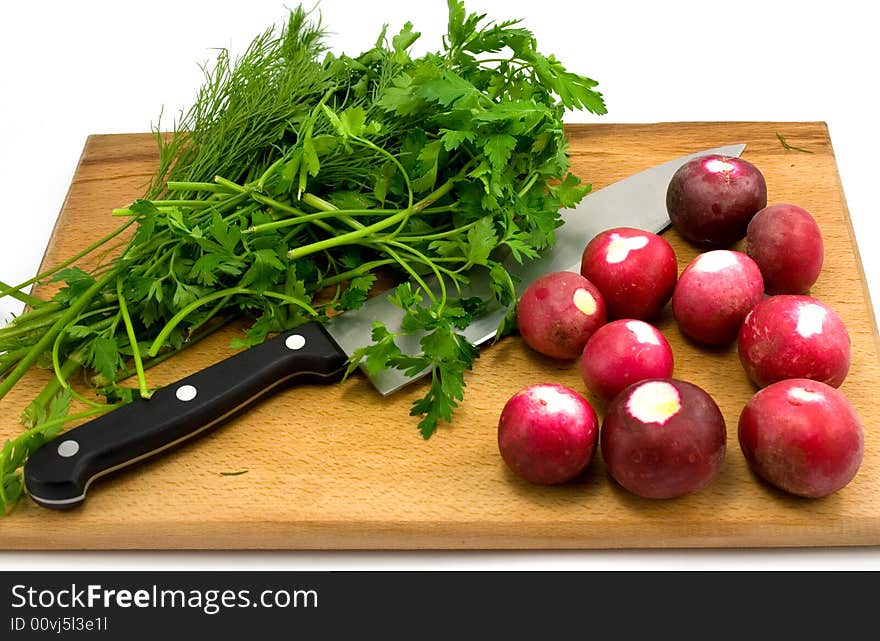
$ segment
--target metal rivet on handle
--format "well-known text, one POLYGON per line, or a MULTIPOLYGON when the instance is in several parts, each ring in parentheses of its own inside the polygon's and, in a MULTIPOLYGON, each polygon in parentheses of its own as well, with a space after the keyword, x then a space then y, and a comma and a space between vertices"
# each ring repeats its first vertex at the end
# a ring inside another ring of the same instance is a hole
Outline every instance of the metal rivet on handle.
POLYGON ((80 447, 78 442, 74 440, 65 440, 58 445, 57 450, 58 455, 65 458, 71 457, 78 453, 80 447))
POLYGON ((175 394, 178 400, 186 402, 193 400, 197 394, 197 390, 194 386, 190 385, 183 385, 176 390, 175 394))
POLYGON ((298 350, 305 346, 306 340, 302 335, 296 334, 292 334, 286 338, 285 342, 285 346, 289 349, 294 350, 298 350))

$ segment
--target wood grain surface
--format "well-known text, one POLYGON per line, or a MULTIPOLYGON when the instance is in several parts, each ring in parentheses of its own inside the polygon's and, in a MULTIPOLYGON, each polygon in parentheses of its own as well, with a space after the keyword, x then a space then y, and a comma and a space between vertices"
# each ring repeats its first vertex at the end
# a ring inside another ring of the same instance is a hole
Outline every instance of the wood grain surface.
MULTIPOLYGON (((826 125, 819 123, 668 123, 644 125, 570 125, 572 168, 597 188, 663 161, 706 148, 740 142, 748 144, 744 157, 759 166, 766 176, 770 202, 794 202, 808 209, 819 221, 826 243, 825 268, 812 293, 837 309, 850 330, 853 350, 852 370, 842 388, 856 406, 866 431, 865 459, 857 476, 847 488, 821 501, 790 497, 757 480, 748 470, 737 443, 736 426, 741 407, 754 392, 738 362, 735 348, 704 351, 682 338, 667 310, 659 325, 674 348, 676 377, 701 385, 718 401, 728 425, 727 457, 719 476, 700 493, 674 500, 650 501, 626 493, 609 478, 600 455, 583 478, 563 487, 536 487, 510 475, 497 452, 496 423, 504 402, 519 389, 535 382, 555 381, 585 392, 576 364, 557 364, 526 350, 516 336, 484 350, 468 382, 467 396, 452 426, 443 426, 430 441, 423 441, 408 413, 411 401, 425 391, 421 383, 383 400, 359 374, 343 384, 285 390, 235 421, 177 450, 96 483, 83 507, 68 513, 51 512, 25 500, 0 525, 0 549, 248 549, 353 549, 723 547, 880 545, 880 434, 877 429, 880 392, 877 331, 826 125), (775 136, 778 132, 813 154, 785 150, 775 136), (248 470, 237 477, 220 473, 248 470)), ((54 265, 117 225, 109 211, 141 195, 154 169, 155 151, 149 135, 90 136, 46 252, 44 267, 54 265)), ((215 335, 149 372, 150 384, 167 384, 230 354, 229 339, 240 326, 215 335)), ((17 433, 19 413, 47 379, 45 371, 28 375, 0 405, 0 437, 17 433)), ((682 268, 698 253, 668 231, 682 268)))

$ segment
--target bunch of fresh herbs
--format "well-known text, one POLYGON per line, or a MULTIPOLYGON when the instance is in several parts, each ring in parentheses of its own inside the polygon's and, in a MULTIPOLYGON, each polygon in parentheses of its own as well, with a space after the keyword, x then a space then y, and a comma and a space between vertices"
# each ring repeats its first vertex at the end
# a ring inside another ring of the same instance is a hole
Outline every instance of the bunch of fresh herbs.
POLYGON ((245 348, 303 322, 361 306, 382 274, 403 282, 389 297, 406 312, 402 332, 422 332, 422 355, 402 355, 387 327, 376 325, 372 344, 358 351, 350 364, 432 372, 428 392, 412 406, 423 436, 430 437, 440 420, 449 421, 465 390, 464 376, 478 352, 459 332, 490 302, 515 308, 514 284, 497 259, 500 251, 528 261, 553 244, 559 208, 577 203, 590 189, 569 172, 562 118, 565 108, 606 112, 594 81, 566 70, 556 58, 539 54, 534 36, 517 21, 497 22, 466 12, 462 2, 449 0, 448 31, 440 51, 413 58, 411 47, 420 36, 409 22, 391 38, 383 28, 374 47, 354 58, 325 52, 321 28, 300 8, 291 11, 284 28, 267 30, 234 62, 224 50, 210 68, 192 107, 181 115, 170 136, 156 128, 160 167, 145 197, 112 213, 126 220, 119 229, 58 266, 2 293, 22 300, 29 309, 0 331, 0 398, 33 366, 54 368, 55 376, 24 413, 25 432, 0 450, 0 514, 9 510, 23 492, 20 470, 30 451, 59 433, 65 423, 96 416, 152 392, 144 371, 239 316, 253 321, 234 345, 245 348), (117 256, 87 272, 75 265, 83 256, 107 247, 132 224, 136 229, 117 256), (459 290, 475 265, 490 271, 493 301, 464 297, 459 290), (64 285, 49 301, 23 293, 30 284, 48 282, 64 285), (69 380, 82 371, 103 401, 78 393, 69 380), (425 281, 432 276, 443 286, 432 290, 425 281), (72 398, 87 408, 71 414, 72 398))

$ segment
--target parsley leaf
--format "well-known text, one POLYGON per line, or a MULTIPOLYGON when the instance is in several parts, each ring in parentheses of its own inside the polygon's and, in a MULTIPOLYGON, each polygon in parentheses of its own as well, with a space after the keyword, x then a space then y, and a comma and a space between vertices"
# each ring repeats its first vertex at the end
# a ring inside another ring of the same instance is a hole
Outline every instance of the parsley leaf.
POLYGON ((376 280, 376 274, 369 273, 354 277, 341 296, 339 301, 336 305, 337 309, 341 311, 358 308, 366 301, 371 288, 376 280))

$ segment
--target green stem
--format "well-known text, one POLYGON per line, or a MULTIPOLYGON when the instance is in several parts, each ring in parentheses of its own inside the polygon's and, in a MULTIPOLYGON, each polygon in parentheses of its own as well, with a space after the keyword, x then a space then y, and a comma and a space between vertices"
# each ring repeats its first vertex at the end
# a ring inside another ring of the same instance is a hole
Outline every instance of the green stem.
POLYGON ((257 185, 256 186, 258 191, 262 192, 266 181, 272 176, 279 166, 289 160, 289 156, 286 154, 280 158, 273 162, 263 173, 257 181, 257 185))
MULTIPOLYGON (((70 389, 67 379, 69 375, 61 364, 60 359, 60 347, 64 336, 68 328, 66 325, 57 335, 53 343, 51 354, 51 360, 56 378, 63 388, 70 389)), ((91 326, 96 332, 100 326, 112 322, 109 318, 104 321, 101 321, 91 326)), ((83 358, 74 358, 70 356, 66 364, 71 362, 71 360, 76 361, 77 365, 82 364, 83 358)), ((75 318, 72 322, 76 323, 93 314, 95 312, 75 318)))
POLYGON ((288 253, 288 257, 293 260, 321 251, 348 244, 353 244, 363 238, 393 226, 405 220, 412 214, 420 212, 450 192, 454 185, 461 178, 461 172, 456 176, 451 178, 433 192, 410 208, 399 211, 395 214, 373 224, 350 232, 315 242, 305 246, 292 249, 288 253))
POLYGON ((294 248, 288 252, 288 256, 292 261, 315 253, 336 247, 355 243, 366 237, 393 226, 404 220, 409 214, 408 210, 402 210, 396 214, 374 224, 343 234, 321 240, 302 247, 294 248))
POLYGON ((191 313, 203 305, 218 299, 238 295, 253 295, 279 299, 298 306, 307 311, 313 316, 317 315, 317 311, 300 299, 275 292, 268 291, 260 292, 241 287, 236 287, 218 291, 194 301, 178 312, 170 319, 155 338, 148 352, 151 357, 155 357, 174 328, 191 313))
POLYGON ((191 337, 200 327, 213 318, 226 306, 231 296, 228 296, 223 298, 206 314, 202 320, 188 328, 188 332, 191 337))
POLYGON ((214 179, 215 183, 229 191, 232 191, 240 193, 245 193, 249 191, 247 188, 240 185, 221 176, 215 176, 214 179))
POLYGON ((122 315, 121 310, 117 310, 117 312, 112 319, 109 327, 106 332, 106 336, 109 338, 113 337, 116 333, 116 331, 118 324, 122 319, 122 315))
MULTIPOLYGON (((186 207, 192 209, 208 209, 216 206, 217 201, 203 200, 187 200, 183 199, 179 200, 167 200, 154 200, 150 202, 159 209, 173 207, 186 207)), ((135 216, 141 215, 127 207, 123 208, 117 208, 112 210, 111 215, 116 217, 135 216)))
POLYGON ((338 207, 327 201, 311 193, 305 193, 301 196, 301 200, 305 203, 318 210, 324 212, 336 212, 340 211, 338 207))
MULTIPOLYGON (((37 330, 52 324, 55 322, 53 318, 39 318, 34 321, 21 326, 13 325, 0 329, 0 336, 4 340, 25 336, 37 330)), ((25 315, 19 318, 27 318, 25 315)))
POLYGON ((396 262, 401 265, 402 268, 409 273, 410 277, 419 285, 435 305, 438 303, 436 298, 421 276, 414 271, 411 266, 389 247, 386 245, 382 245, 384 251, 395 259, 396 262))
POLYGON ((539 173, 535 172, 522 188, 517 192, 518 197, 523 197, 532 187, 538 179, 538 174, 539 173))
POLYGON ((443 184, 413 206, 413 213, 421 213, 436 201, 442 198, 450 192, 456 183, 466 175, 474 161, 472 160, 455 176, 449 179, 443 184))
POLYGON ((50 348, 59 332, 85 308, 99 291, 116 276, 116 272, 110 271, 97 281, 82 294, 76 300, 68 309, 30 350, 27 354, 0 384, 0 399, 5 396, 45 351, 50 348))
POLYGON ((412 236, 399 236, 395 237, 396 241, 405 243, 408 242, 415 242, 435 240, 453 236, 467 231, 478 224, 481 221, 477 220, 465 225, 442 232, 439 232, 432 234, 412 236))
POLYGON ((132 351, 133 358, 139 384, 140 396, 147 399, 151 397, 152 393, 147 385, 140 353, 135 332, 127 307, 122 287, 122 280, 120 277, 117 281, 117 297, 123 321, 132 351))
MULTIPOLYGON (((15 327, 24 327, 38 319, 42 319, 43 316, 59 311, 62 307, 61 303, 51 302, 45 302, 39 306, 29 309, 27 313, 17 317, 12 321, 11 325, 15 327)), ((4 329, 0 331, 5 331, 5 327, 4 329)))
MULTIPOLYGON (((441 292, 440 304, 439 306, 442 311, 447 299, 447 293, 445 283, 441 273, 441 268, 433 261, 420 252, 409 246, 393 240, 388 242, 389 245, 392 245, 415 256, 421 262, 432 269, 435 275, 439 284, 441 292)), ((421 280, 420 283, 430 295, 430 291, 421 280)), ((386 251, 389 251, 387 245, 383 245, 386 251)), ((436 299, 431 295, 432 300, 436 303, 436 299)), ((444 269, 443 271, 450 271, 444 269)))
POLYGON ((250 196, 259 203, 269 206, 297 217, 301 217, 306 215, 304 211, 276 200, 254 191, 250 196))
POLYGON ((152 200, 152 204, 158 208, 167 207, 207 208, 215 206, 223 201, 216 200, 212 201, 206 199, 202 200, 198 199, 165 199, 163 200, 152 200))
POLYGON ((160 270, 160 269, 168 258, 170 258, 177 249, 178 245, 172 242, 169 242, 157 247, 154 256, 158 255, 159 258, 154 258, 151 265, 145 270, 144 275, 146 277, 150 276, 160 270), (161 255, 158 254, 159 249, 163 249, 163 251, 161 255), (168 249, 164 249, 166 245, 172 245, 168 249))
MULTIPOLYGON (((228 324, 237 317, 231 316, 221 320, 198 333, 189 337, 186 342, 187 347, 191 346, 217 331, 228 324)), ((180 350, 173 349, 148 359, 143 362, 143 369, 147 370, 176 355, 180 350)), ((116 382, 120 382, 138 373, 133 369, 128 369, 118 373, 116 382)), ((109 381, 102 381, 98 379, 99 383, 109 384, 109 381)))
MULTIPOLYGON (((65 333, 65 331, 60 331, 53 343, 51 354, 51 359, 56 380, 58 381, 62 388, 66 389, 70 387, 67 379, 70 373, 66 373, 63 371, 63 367, 60 361, 60 346, 65 333)), ((67 363, 71 361, 66 361, 67 363)))
POLYGON ((244 230, 243 233, 250 234, 271 231, 321 220, 336 217, 336 213, 331 211, 323 211, 310 214, 304 214, 295 218, 287 218, 269 223, 252 226, 244 230))
POLYGON ((12 287, 0 281, 0 288, 2 288, 2 295, 0 298, 10 295, 17 300, 33 307, 43 304, 45 301, 21 291, 17 288, 12 287))
POLYGON ((63 388, 70 392, 71 396, 85 404, 94 407, 103 407, 105 404, 95 402, 82 396, 72 387, 68 381, 69 378, 77 368, 81 367, 81 359, 70 357, 63 365, 59 363, 57 349, 63 332, 61 332, 55 342, 52 358, 55 375, 55 380, 63 388))
POLYGON ((335 205, 312 194, 307 193, 303 195, 302 200, 311 206, 321 211, 334 213, 336 217, 344 222, 350 227, 356 230, 361 229, 365 227, 362 223, 356 220, 344 213, 335 205))
POLYGON ((407 172, 397 158, 392 154, 383 148, 366 139, 355 136, 351 139, 389 158, 399 171, 404 180, 408 194, 408 203, 407 210, 413 210, 414 193, 412 189, 410 179, 407 172))
MULTIPOLYGON (((242 207, 239 207, 231 214, 223 218, 224 222, 229 222, 238 219, 245 218, 260 208, 260 203, 254 202, 242 207)), ((226 208, 225 204, 224 207, 217 207, 199 213, 212 213, 216 211, 222 215, 226 208)))
POLYGON ((222 215, 231 210, 235 210, 235 215, 241 214, 242 209, 238 206, 251 196, 246 192, 239 192, 227 196, 226 198, 213 201, 209 201, 210 206, 201 209, 193 215, 198 219, 207 219, 208 216, 216 212, 222 215))
POLYGON ((1 377, 14 366, 17 361, 26 354, 29 349, 28 347, 23 347, 18 349, 4 352, 0 358, 4 362, 0 366, 0 377, 1 377))
MULTIPOLYGON (((400 209, 333 209, 331 204, 317 197, 315 202, 320 201, 325 203, 331 207, 314 213, 306 214, 300 210, 262 195, 254 194, 254 198, 263 203, 295 215, 295 217, 252 226, 242 231, 245 233, 254 233, 271 231, 322 219, 331 218, 343 215, 348 216, 378 216, 398 213, 400 209)), ((417 211, 421 214, 436 214, 452 212, 457 210, 457 206, 429 207, 417 211)), ((308 202, 307 197, 311 194, 303 194, 303 201, 308 202)))
POLYGON ((107 404, 88 410, 73 414, 69 414, 65 416, 45 422, 28 430, 20 435, 19 438, 26 438, 36 434, 58 426, 61 426, 72 421, 88 418, 98 415, 105 414, 117 408, 119 404, 107 404))
POLYGON ((228 193, 229 189, 217 183, 178 181, 171 181, 166 184, 168 192, 177 191, 211 192, 220 193, 228 193))
MULTIPOLYGON (((53 397, 62 389, 63 385, 61 381, 56 377, 49 381, 33 401, 35 405, 46 407, 53 397)), ((71 376, 76 369, 81 365, 71 357, 60 368, 65 380, 71 376)))
POLYGON ((334 285, 371 271, 376 268, 395 263, 396 261, 392 259, 382 259, 364 263, 354 269, 343 272, 321 281, 320 288, 334 285))
POLYGON ((241 291, 236 293, 274 298, 292 304, 299 306, 313 316, 317 315, 317 311, 307 303, 295 297, 271 291, 265 291, 261 292, 244 288, 241 288, 241 291))
MULTIPOLYGON (((293 217, 249 227, 242 233, 255 233, 271 231, 327 218, 340 218, 344 216, 376 216, 399 213, 400 209, 353 209, 349 210, 333 209, 331 204, 324 201, 330 208, 307 214, 302 211, 261 195, 258 197, 255 193, 254 198, 265 204, 295 215, 293 217)), ((419 213, 444 213, 455 210, 456 208, 447 206, 424 210, 419 213)), ((359 228, 364 225, 350 220, 350 226, 359 228)))

